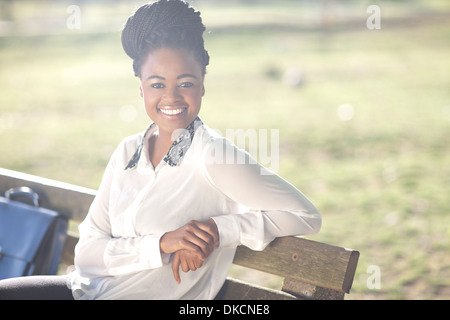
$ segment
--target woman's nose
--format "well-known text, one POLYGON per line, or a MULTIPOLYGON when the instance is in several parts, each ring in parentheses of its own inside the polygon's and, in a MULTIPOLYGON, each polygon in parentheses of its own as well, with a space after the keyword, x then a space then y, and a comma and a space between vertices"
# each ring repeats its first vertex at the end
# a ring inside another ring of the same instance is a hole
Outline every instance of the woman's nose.
POLYGON ((166 88, 165 97, 168 100, 176 100, 180 98, 181 96, 178 86, 171 86, 166 88))

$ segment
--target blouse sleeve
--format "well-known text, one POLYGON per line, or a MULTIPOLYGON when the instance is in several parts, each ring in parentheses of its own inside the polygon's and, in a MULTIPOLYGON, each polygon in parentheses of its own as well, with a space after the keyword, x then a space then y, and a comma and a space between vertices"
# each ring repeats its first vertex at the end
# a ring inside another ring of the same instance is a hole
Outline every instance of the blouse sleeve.
POLYGON ((244 245, 254 250, 263 250, 274 238, 284 236, 297 236, 317 233, 321 226, 321 217, 315 206, 294 186, 279 176, 263 167, 245 151, 238 148, 226 139, 216 139, 205 153, 205 170, 207 178, 218 190, 232 200, 249 209, 241 213, 233 213, 213 217, 219 231, 220 246, 231 246, 244 245))
POLYGON ((108 211, 110 199, 110 188, 114 178, 115 166, 115 156, 120 148, 120 146, 113 155, 106 169, 101 183, 96 196, 85 219, 79 226, 80 239, 75 249, 75 265, 82 275, 100 275, 105 276, 110 275, 114 276, 149 269, 161 267, 166 258, 160 251, 159 242, 161 235, 148 235, 132 237, 114 237, 112 234, 110 221, 108 211))

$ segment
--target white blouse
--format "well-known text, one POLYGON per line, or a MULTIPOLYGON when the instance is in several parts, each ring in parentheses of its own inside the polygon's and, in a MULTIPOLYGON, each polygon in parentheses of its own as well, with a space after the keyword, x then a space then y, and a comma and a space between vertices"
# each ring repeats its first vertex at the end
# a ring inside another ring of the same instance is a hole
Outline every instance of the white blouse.
POLYGON ((182 131, 163 160, 154 168, 149 158, 148 140, 159 128, 153 123, 146 132, 124 139, 112 155, 97 194, 86 218, 79 226, 80 238, 75 250, 75 271, 69 274, 69 284, 76 299, 213 299, 224 283, 238 245, 244 245, 254 250, 261 250, 275 238, 280 236, 313 234, 321 228, 321 217, 312 203, 292 185, 274 173, 270 174, 246 152, 238 148, 228 140, 219 136, 197 118, 189 127, 182 131), (180 269, 181 284, 175 281, 171 266, 171 255, 160 252, 159 240, 163 234, 181 227, 191 220, 205 221, 212 217, 218 227, 220 244, 204 262, 202 268, 185 273, 180 269), (232 161, 240 157, 246 161, 232 161))

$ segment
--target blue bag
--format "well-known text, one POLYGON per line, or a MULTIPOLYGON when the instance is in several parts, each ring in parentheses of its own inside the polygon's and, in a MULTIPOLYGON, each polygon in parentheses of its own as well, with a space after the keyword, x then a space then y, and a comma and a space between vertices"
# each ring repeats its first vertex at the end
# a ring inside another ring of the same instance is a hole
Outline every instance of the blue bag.
POLYGON ((67 233, 67 219, 58 213, 54 211, 38 207, 38 195, 28 187, 22 187, 21 188, 11 189, 5 193, 5 198, 0 196, 0 279, 15 277, 34 275, 53 275, 57 273, 59 263, 67 233), (25 196, 32 200, 33 205, 11 200, 18 197, 25 196))

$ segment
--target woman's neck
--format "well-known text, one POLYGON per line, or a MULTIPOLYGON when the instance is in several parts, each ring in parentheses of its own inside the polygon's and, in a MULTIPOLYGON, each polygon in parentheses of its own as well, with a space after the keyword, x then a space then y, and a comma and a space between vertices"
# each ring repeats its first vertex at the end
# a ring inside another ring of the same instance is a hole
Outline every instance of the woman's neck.
POLYGON ((150 137, 149 142, 148 151, 149 149, 149 158, 155 168, 158 165, 167 153, 173 143, 172 138, 172 134, 164 132, 158 132, 150 137))

